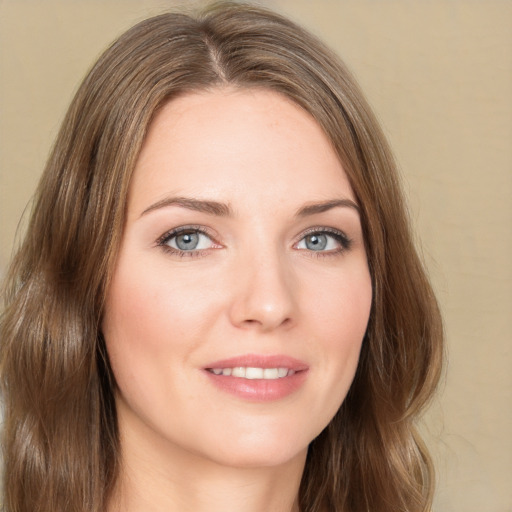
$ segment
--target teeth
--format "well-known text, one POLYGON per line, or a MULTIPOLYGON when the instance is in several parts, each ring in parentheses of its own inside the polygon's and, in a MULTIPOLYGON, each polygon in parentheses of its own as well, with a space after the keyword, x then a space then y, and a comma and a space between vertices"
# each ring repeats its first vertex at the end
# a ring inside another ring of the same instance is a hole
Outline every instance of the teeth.
MULTIPOLYGON (((277 379, 279 376, 279 370, 276 368, 267 368, 263 370, 263 374, 262 378, 269 379, 277 379)), ((286 371, 285 374, 286 376, 286 371)))
POLYGON ((289 371, 285 368, 279 368, 277 369, 278 373, 278 377, 281 378, 287 376, 288 372, 289 371))
POLYGON ((246 369, 243 367, 236 367, 232 369, 232 376, 237 377, 245 378, 246 374, 246 369))
POLYGON ((262 379, 263 377, 264 371, 262 368, 258 368, 248 367, 245 371, 245 378, 248 379, 262 379))
POLYGON ((209 370, 216 375, 231 376, 248 379, 250 380, 257 379, 273 380, 296 374, 295 370, 282 367, 278 368, 269 368, 245 367, 235 367, 233 368, 213 368, 209 370))

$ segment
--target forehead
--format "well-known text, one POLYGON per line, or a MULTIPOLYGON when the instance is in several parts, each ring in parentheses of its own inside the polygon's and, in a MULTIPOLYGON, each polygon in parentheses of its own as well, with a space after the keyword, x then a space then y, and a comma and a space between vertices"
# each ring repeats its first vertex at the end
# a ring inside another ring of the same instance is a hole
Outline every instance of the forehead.
POLYGON ((276 92, 258 89, 217 89, 207 92, 191 93, 172 100, 159 111, 151 125, 137 162, 131 184, 130 203, 161 199, 165 195, 177 195, 212 196, 229 202, 252 198, 256 201, 274 201, 291 194, 299 200, 326 200, 337 194, 353 199, 353 194, 344 170, 328 139, 319 125, 310 115, 290 100, 276 92))

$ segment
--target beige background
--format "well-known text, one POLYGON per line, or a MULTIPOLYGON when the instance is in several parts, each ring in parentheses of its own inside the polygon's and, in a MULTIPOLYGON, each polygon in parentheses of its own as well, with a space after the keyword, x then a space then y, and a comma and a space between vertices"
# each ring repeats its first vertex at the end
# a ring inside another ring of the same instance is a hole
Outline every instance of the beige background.
MULTIPOLYGON (((413 218, 445 316, 449 359, 443 390, 426 417, 426 428, 438 465, 438 488, 434 512, 512 512, 512 171, 512 1, 491 0, 316 0, 264 2, 302 22, 332 45, 354 70, 384 126, 400 163, 413 218)), ((18 221, 32 193, 62 116, 75 88, 91 63, 113 38, 135 22, 177 4, 169 1, 88 0, 0 0, 0 273, 5 272, 18 221)))

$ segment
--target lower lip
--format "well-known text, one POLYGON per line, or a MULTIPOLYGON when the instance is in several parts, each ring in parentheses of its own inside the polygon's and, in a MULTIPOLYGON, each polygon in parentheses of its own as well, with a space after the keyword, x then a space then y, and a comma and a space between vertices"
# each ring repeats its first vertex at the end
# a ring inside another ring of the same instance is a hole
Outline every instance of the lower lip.
POLYGON ((296 392, 306 380, 307 370, 299 371, 292 375, 276 379, 247 379, 239 377, 216 375, 206 370, 205 371, 212 383, 221 390, 245 400, 262 402, 280 400, 296 392))

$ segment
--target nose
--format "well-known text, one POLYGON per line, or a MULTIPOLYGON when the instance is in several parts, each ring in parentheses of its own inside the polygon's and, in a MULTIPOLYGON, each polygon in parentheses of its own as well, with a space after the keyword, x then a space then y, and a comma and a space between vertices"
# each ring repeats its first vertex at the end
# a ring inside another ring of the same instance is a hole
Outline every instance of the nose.
POLYGON ((285 261, 281 261, 277 255, 267 256, 249 258, 239 264, 239 268, 234 277, 232 300, 229 313, 232 324, 242 329, 254 329, 263 332, 271 331, 280 327, 290 326, 295 322, 297 314, 297 283, 285 261))

